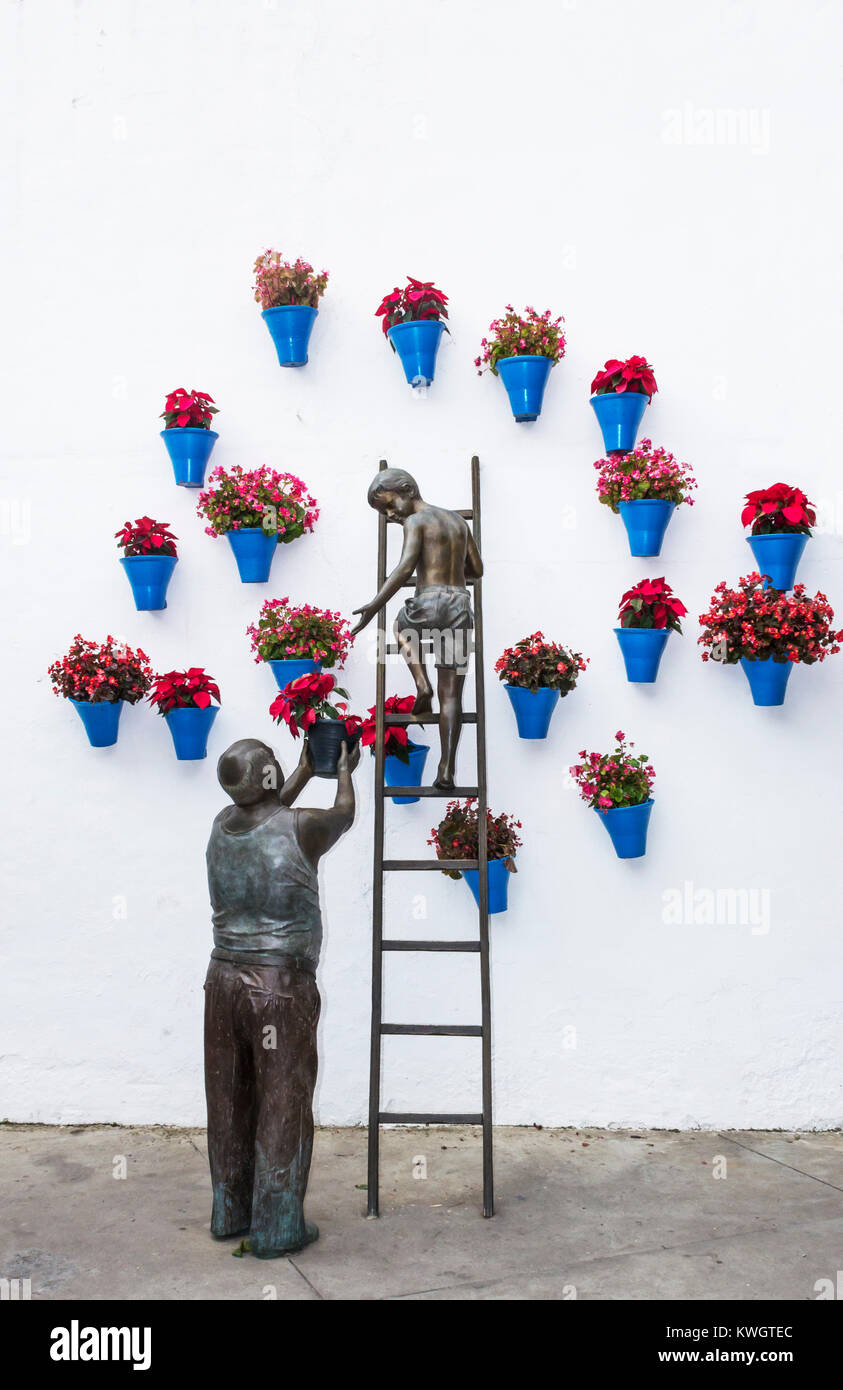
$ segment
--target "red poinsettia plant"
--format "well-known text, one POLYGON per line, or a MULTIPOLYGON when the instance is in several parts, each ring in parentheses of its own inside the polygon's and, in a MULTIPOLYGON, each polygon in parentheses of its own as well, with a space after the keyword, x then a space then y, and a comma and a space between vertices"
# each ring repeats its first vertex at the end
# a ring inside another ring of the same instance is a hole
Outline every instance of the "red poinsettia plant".
POLYGON ((681 633, 681 619, 687 612, 685 605, 674 596, 671 586, 661 577, 652 580, 645 579, 623 594, 619 608, 619 620, 622 628, 665 629, 681 633))
POLYGON ((579 787, 581 797, 590 806, 603 812, 616 808, 643 804, 650 799, 655 772, 646 754, 634 755, 631 751, 635 746, 633 741, 627 741, 624 732, 619 730, 615 735, 616 746, 612 753, 600 753, 581 750, 579 756, 584 761, 570 767, 569 771, 579 787))
POLYGON ((445 321, 448 317, 447 305, 448 296, 436 289, 433 282, 424 282, 409 276, 405 287, 396 287, 384 297, 374 315, 382 318, 382 329, 385 336, 396 324, 415 321, 441 321, 445 330, 450 331, 445 321))
POLYGON ((256 259, 254 266, 254 297, 263 310, 288 305, 306 305, 315 308, 326 289, 329 277, 329 271, 315 272, 314 267, 300 257, 292 263, 284 259, 280 252, 268 249, 256 259))
MULTIPOLYGON (((447 804, 444 817, 437 827, 432 828, 428 844, 434 846, 438 860, 478 859, 479 850, 479 814, 476 798, 469 797, 464 803, 455 800, 447 804)), ((514 857, 522 842, 517 832, 523 824, 508 813, 495 814, 486 808, 487 857, 489 861, 503 859, 509 872, 517 872, 514 857)), ((461 877, 460 871, 444 871, 447 876, 456 879, 461 877)))
POLYGON ((237 465, 227 470, 219 465, 209 475, 209 488, 198 495, 197 514, 209 523, 205 528, 206 535, 217 536, 243 528, 262 528, 268 533, 277 532, 278 544, 286 544, 312 530, 319 515, 316 499, 310 496, 303 481, 290 473, 280 473, 265 465, 248 471, 237 465))
POLYGON ((127 521, 115 535, 119 547, 123 548, 125 557, 145 555, 161 555, 177 557, 176 537, 168 528, 169 523, 161 523, 145 515, 134 522, 127 521))
POLYGON ((579 673, 585 671, 589 658, 585 658, 579 653, 569 651, 557 643, 547 641, 540 630, 520 640, 512 647, 505 650, 495 663, 495 671, 499 673, 499 679, 507 684, 535 692, 543 688, 558 689, 563 697, 575 688, 579 673))
POLYGON ((518 314, 510 303, 503 317, 492 321, 489 330, 493 337, 481 339, 481 353, 474 361, 480 376, 485 368, 498 375, 497 364, 501 359, 516 356, 546 356, 554 364, 562 359, 566 350, 566 337, 561 325, 565 322, 562 315, 553 320, 549 309, 540 314, 531 306, 527 306, 523 314, 518 314))
POLYGON ((218 412, 211 396, 201 391, 187 391, 183 388, 178 388, 167 395, 165 409, 160 418, 164 419, 166 428, 189 428, 210 429, 212 416, 218 412))
POLYGON ((48 671, 54 694, 74 700, 97 703, 116 703, 121 700, 133 705, 142 698, 149 688, 153 673, 147 655, 140 648, 136 650, 108 635, 104 643, 87 640, 77 633, 67 654, 50 665, 48 671))
POLYGON ((165 715, 178 708, 193 708, 206 709, 210 704, 213 697, 221 704, 221 698, 218 684, 201 668, 190 668, 184 671, 175 670, 155 676, 153 687, 148 696, 149 702, 157 707, 159 714, 165 715))
POLYGON ((697 642, 705 647, 701 658, 735 665, 740 659, 786 661, 812 664, 840 651, 843 632, 832 629, 834 614, 825 595, 819 592, 812 598, 806 594, 804 585, 796 584, 790 593, 764 587, 763 578, 757 571, 740 579, 738 589, 729 589, 723 580, 716 587, 708 610, 698 618, 703 631, 697 642))
POLYGON ((257 624, 250 624, 247 628, 256 662, 291 659, 306 659, 320 661, 326 667, 345 665, 352 641, 348 623, 339 613, 321 609, 310 604, 291 605, 288 596, 278 599, 265 600, 257 624))
POLYGON ((630 393, 646 394, 649 402, 658 389, 652 366, 642 356, 633 356, 623 361, 611 359, 606 362, 603 369, 596 374, 591 384, 591 393, 597 395, 613 393, 617 394, 630 393))
MULTIPOLYGON (((397 757, 403 764, 409 764, 410 742, 406 725, 386 724, 384 728, 384 755, 397 757)), ((375 756, 376 730, 376 707, 372 706, 368 712, 368 717, 363 720, 360 726, 361 734, 361 746, 370 748, 371 754, 375 756)), ((386 698, 384 704, 385 715, 395 716, 411 714, 415 699, 413 695, 401 697, 394 695, 386 698)))
POLYGON ((346 714, 348 692, 338 686, 332 675, 318 672, 304 675, 289 683, 270 705, 269 713, 277 723, 286 723, 294 739, 307 732, 317 720, 325 719, 343 720, 348 735, 353 735, 359 730, 361 723, 360 717, 346 714), (334 698, 338 695, 344 697, 341 701, 334 698))
POLYGON ((802 491, 787 484, 779 483, 770 487, 749 492, 741 516, 742 526, 750 526, 753 536, 791 533, 811 534, 811 529, 816 523, 816 514, 813 505, 802 491))
POLYGON ((639 500, 663 500, 694 505, 688 491, 698 486, 689 464, 677 462, 673 455, 660 446, 654 448, 650 439, 643 439, 630 453, 607 456, 597 461, 593 465, 599 472, 597 489, 600 502, 610 507, 613 512, 618 513, 620 502, 639 500))

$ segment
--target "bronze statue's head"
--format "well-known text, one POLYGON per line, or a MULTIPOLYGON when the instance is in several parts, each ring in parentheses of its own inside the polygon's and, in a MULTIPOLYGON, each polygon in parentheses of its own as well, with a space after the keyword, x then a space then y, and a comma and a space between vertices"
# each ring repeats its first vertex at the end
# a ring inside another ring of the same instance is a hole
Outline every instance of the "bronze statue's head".
POLYGON ((419 486, 411 475, 403 469, 384 469, 377 474, 369 487, 367 497, 370 506, 385 515, 387 521, 401 521, 414 512, 416 503, 420 498, 419 486))
POLYGON ((284 782, 283 771, 272 749, 257 739, 244 739, 234 742, 220 757, 217 767, 218 780, 223 789, 238 806, 251 805, 261 800, 268 792, 280 790, 284 782))

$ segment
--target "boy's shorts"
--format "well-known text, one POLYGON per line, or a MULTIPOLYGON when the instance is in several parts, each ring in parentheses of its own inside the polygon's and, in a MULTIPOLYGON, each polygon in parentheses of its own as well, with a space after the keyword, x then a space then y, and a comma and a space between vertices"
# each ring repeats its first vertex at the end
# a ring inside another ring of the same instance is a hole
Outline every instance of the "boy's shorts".
MULTIPOLYGON (((415 594, 406 600, 397 617, 397 630, 402 635, 411 633, 432 642, 435 666, 453 670, 461 675, 467 674, 469 658, 472 650, 471 634, 474 624, 469 591, 461 586, 430 585, 417 589, 415 594)), ((420 648, 418 660, 424 659, 420 648)))

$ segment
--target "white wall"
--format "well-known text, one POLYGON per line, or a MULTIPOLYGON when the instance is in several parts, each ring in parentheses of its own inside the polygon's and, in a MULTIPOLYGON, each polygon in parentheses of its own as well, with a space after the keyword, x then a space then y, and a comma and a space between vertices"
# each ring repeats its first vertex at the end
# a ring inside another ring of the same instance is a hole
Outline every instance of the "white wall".
MULTIPOLYGON (((783 709, 754 709, 742 673, 701 664, 695 622, 716 582, 751 568, 738 516, 746 489, 782 479, 800 485, 823 508, 824 530, 808 547, 801 576, 843 610, 843 487, 832 420, 837 389, 840 210, 829 179, 839 160, 836 59, 841 8, 821 3, 474 3, 413 6, 244 0, 87 0, 43 6, 4 3, 4 114, 12 224, 3 260, 4 455, 2 485, 5 914, 0 1115, 24 1121, 202 1122, 201 1011, 210 933, 203 846, 221 800, 214 763, 177 764, 163 723, 146 708, 126 710, 116 748, 92 751, 71 707, 53 697, 44 669, 76 634, 118 633, 146 649, 159 669, 203 663, 224 693, 211 753, 246 734, 273 739, 288 765, 298 749, 268 718, 272 678, 252 663, 244 630, 267 594, 351 609, 373 593, 376 525, 364 494, 381 456, 416 473, 431 500, 467 506, 471 453, 483 460, 491 804, 521 814, 525 841, 507 915, 493 921, 496 1117, 499 1122, 817 1127, 839 1123, 840 658, 794 672, 783 709), (240 585, 226 542, 205 537, 190 493, 175 488, 158 430, 165 392, 178 384, 211 391, 221 408, 215 463, 270 464, 300 473, 323 507, 315 535, 279 552, 268 589, 240 585), (647 353, 660 383, 643 430, 695 467, 699 503, 674 517, 660 561, 631 560, 620 521, 596 502, 592 462, 602 451, 587 386, 606 356, 647 353), (509 301, 564 313, 570 342, 537 425, 515 426, 499 381, 477 378, 471 361, 490 319, 509 301), (647 858, 624 864, 565 778, 580 747, 603 748, 620 727, 651 755, 658 773, 647 858), (536 627, 592 657, 579 689, 559 709, 547 744, 523 744, 490 665, 500 649, 536 627), (251 262, 269 244, 332 271, 306 370, 282 373, 251 293, 251 262), (452 332, 427 399, 413 396, 373 317, 382 293, 408 273, 432 278, 452 296, 452 332), (612 631, 620 592, 646 574, 665 574, 691 610, 684 639, 672 638, 655 688, 627 685, 612 631), (111 538, 118 525, 145 512, 172 523, 181 553, 166 613, 136 614, 111 538), (768 892, 770 928, 665 924, 663 893, 684 884, 768 892)), ((359 768, 357 823, 321 872, 326 921, 318 1119, 342 1125, 365 1119, 368 1061, 372 767, 359 768)), ((475 1042, 387 1040, 384 1101, 400 1109, 478 1105, 475 1042)), ((389 958, 387 1018, 456 1021, 479 1017, 474 958, 389 958)), ((430 875, 389 884, 389 931, 415 933, 414 894, 429 893, 425 934, 467 934, 474 921, 466 885, 430 875)), ((420 854, 436 808, 389 808, 389 852, 420 854)), ((363 641, 345 673, 358 709, 373 702, 374 673, 363 641)), ((473 734, 461 746, 462 780, 470 780, 473 734)))

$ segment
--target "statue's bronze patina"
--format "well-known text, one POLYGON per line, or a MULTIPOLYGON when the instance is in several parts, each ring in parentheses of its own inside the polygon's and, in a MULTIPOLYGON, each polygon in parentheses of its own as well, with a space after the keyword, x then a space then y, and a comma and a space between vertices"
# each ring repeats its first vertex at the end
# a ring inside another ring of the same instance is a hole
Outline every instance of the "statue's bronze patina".
POLYGON ((372 601, 353 611, 361 615, 353 634, 360 632, 390 599, 415 575, 416 593, 405 601, 394 623, 395 638, 412 674, 417 692, 412 715, 431 714, 433 690, 425 665, 425 641, 431 644, 437 671, 441 754, 434 785, 446 791, 454 786, 455 763, 462 722, 462 695, 471 649, 471 636, 474 623, 467 581, 483 576, 482 562, 469 526, 458 513, 432 505, 422 499, 416 479, 402 469, 384 469, 376 475, 368 491, 368 503, 389 521, 403 526, 404 538, 401 559, 372 601))
POLYGON ((213 1193, 211 1233, 220 1238, 248 1234, 250 1251, 260 1258, 282 1257, 317 1239, 317 1226, 305 1221, 303 1209, 311 1159, 313 1132, 312 1100, 318 1065, 316 1028, 321 1008, 316 976, 322 936, 317 863, 351 825, 356 807, 351 774, 359 758, 359 749, 340 751, 336 798, 332 809, 290 809, 313 773, 306 742, 298 768, 286 781, 272 750, 258 739, 243 739, 229 746, 218 762, 218 779, 234 803, 221 811, 214 821, 206 854, 215 941, 205 985, 205 1078, 208 1115, 208 1147, 213 1193))

